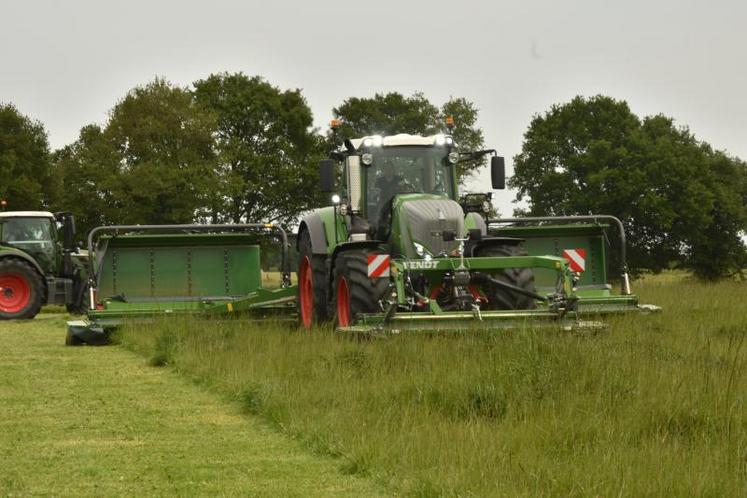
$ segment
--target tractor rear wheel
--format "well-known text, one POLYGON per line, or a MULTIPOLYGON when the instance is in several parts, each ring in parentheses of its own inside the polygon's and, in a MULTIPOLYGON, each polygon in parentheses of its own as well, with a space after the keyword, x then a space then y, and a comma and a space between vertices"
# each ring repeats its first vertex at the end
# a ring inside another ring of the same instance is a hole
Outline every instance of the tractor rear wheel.
POLYGON ((363 250, 348 250, 338 256, 335 263, 334 276, 334 299, 336 324, 340 327, 347 327, 355 324, 360 314, 381 312, 382 308, 380 302, 386 295, 389 285, 389 279, 385 277, 373 278, 368 278, 368 257, 369 251, 363 250))
POLYGON ((328 296, 326 280, 325 259, 323 255, 313 255, 310 236, 308 231, 303 231, 299 239, 299 258, 297 306, 299 321, 299 325, 303 328, 310 328, 313 324, 323 322, 328 319, 328 296))
POLYGON ((41 309, 44 292, 44 282, 36 270, 26 262, 16 259, 5 259, 0 261, 0 319, 30 319, 35 317, 41 309))
MULTIPOLYGON (((536 308, 536 302, 534 298, 508 290, 494 284, 488 283, 482 286, 488 300, 485 309, 494 310, 524 310, 536 308)), ((492 275, 495 279, 531 292, 536 292, 533 270, 529 268, 508 268, 492 275)), ((522 246, 503 244, 478 249, 476 256, 486 257, 527 256, 528 254, 522 246)))

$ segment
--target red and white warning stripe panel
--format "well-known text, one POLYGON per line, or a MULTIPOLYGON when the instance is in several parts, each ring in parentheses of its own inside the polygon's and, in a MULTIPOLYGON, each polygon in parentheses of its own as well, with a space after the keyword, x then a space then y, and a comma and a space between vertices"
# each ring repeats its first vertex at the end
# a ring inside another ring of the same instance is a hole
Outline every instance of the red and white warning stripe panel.
POLYGON ((571 270, 577 272, 584 272, 586 264, 586 250, 582 248, 576 248, 574 249, 567 249, 563 250, 562 255, 565 259, 569 261, 569 265, 571 270))
POLYGON ((390 277, 390 256, 385 254, 368 254, 368 278, 390 277))

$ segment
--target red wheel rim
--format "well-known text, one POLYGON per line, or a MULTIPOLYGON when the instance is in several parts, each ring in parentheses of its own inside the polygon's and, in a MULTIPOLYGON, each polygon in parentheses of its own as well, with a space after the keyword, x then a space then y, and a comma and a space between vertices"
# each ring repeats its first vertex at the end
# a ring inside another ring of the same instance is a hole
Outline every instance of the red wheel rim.
POLYGON ((301 322, 303 327, 308 328, 312 327, 313 307, 313 290, 312 271, 310 261, 308 256, 306 256, 302 259, 299 278, 300 300, 300 306, 301 322))
POLYGON ((341 277, 338 282, 337 287, 337 309, 338 325, 341 327, 345 327, 350 326, 351 322, 350 303, 349 292, 348 285, 345 278, 341 277))
POLYGON ((24 309, 30 301, 31 297, 31 289, 25 277, 17 273, 7 273, 0 276, 0 311, 6 313, 17 313, 24 309))

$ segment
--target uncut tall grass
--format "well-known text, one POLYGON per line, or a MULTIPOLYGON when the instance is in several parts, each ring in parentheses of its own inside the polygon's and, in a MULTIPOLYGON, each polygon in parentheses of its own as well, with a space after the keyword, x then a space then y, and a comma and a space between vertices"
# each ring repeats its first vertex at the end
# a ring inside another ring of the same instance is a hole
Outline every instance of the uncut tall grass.
POLYGON ((734 282, 707 285, 679 277, 651 279, 636 283, 643 302, 659 304, 665 311, 657 315, 612 318, 606 332, 589 333, 531 329, 434 337, 404 334, 387 340, 355 341, 326 330, 303 332, 279 325, 259 325, 241 320, 187 321, 178 319, 123 330, 122 342, 146 355, 154 365, 167 365, 242 402, 247 411, 262 417, 279 430, 295 436, 314 451, 339 456, 342 471, 374 476, 391 492, 415 496, 459 495, 466 496, 747 496, 747 343, 747 286, 734 282))

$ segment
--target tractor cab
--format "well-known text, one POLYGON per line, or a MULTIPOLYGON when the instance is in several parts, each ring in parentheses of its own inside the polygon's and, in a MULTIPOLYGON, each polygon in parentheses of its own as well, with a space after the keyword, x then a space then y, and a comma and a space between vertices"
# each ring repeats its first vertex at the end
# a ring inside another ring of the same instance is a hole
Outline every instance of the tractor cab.
POLYGON ((45 273, 54 273, 57 266, 57 229, 55 217, 51 212, 21 211, 15 212, 0 212, 0 243, 17 249, 31 256, 39 265, 45 273))
POLYGON ((392 137, 368 137, 357 141, 363 153, 360 158, 363 169, 362 213, 372 225, 387 224, 391 221, 387 215, 396 196, 404 194, 426 194, 435 198, 456 199, 456 181, 454 167, 459 156, 452 152, 452 138, 440 135, 429 137, 419 137, 408 135, 397 135, 392 137))
POLYGON ((1 211, 0 216, 0 319, 33 318, 44 304, 64 304, 70 312, 81 311, 86 279, 83 260, 86 256, 78 251, 74 241, 75 229, 73 216, 68 211, 55 214, 43 211, 1 211))
MULTIPOLYGON (((350 241, 378 240, 390 243, 395 253, 411 258, 435 257, 454 252, 460 243, 456 239, 444 240, 443 233, 452 232, 458 238, 464 236, 469 229, 475 228, 474 223, 465 224, 465 213, 458 201, 457 167, 461 161, 479 158, 495 151, 489 150, 472 153, 459 153, 451 135, 440 134, 425 136, 400 134, 391 136, 369 136, 345 141, 343 148, 332 155, 343 165, 345 185, 342 191, 341 208, 349 222, 350 241)), ((335 161, 326 161, 322 166, 322 179, 325 178, 324 166, 330 169, 325 175, 331 179, 335 176, 335 161)), ((494 157, 495 166, 502 165, 502 158, 494 157)))

